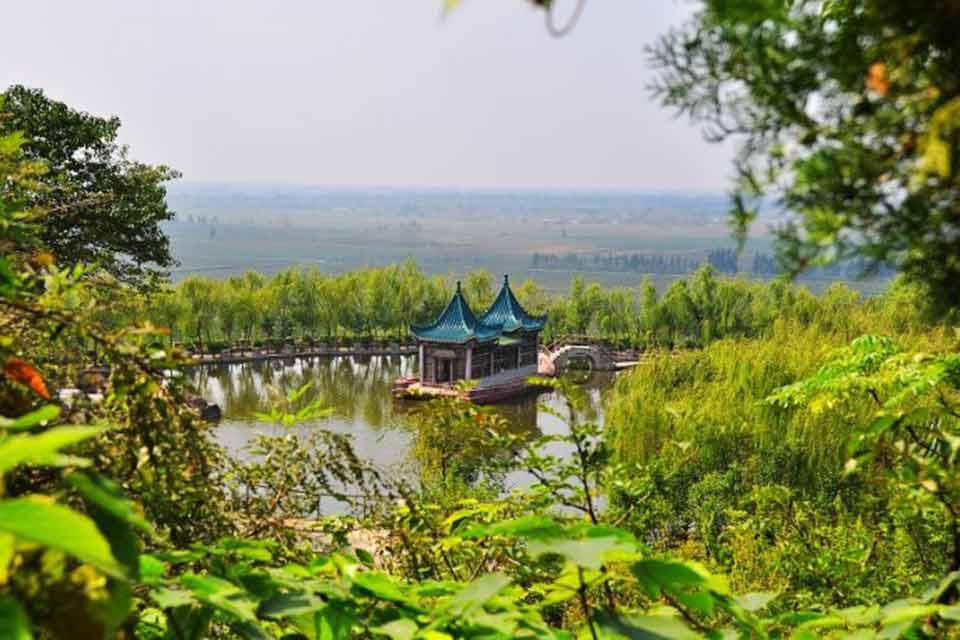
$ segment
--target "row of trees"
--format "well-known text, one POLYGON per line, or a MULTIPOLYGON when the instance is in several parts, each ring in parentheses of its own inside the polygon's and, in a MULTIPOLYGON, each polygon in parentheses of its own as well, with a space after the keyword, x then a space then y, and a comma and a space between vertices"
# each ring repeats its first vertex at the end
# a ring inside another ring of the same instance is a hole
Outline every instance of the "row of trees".
POLYGON ((597 254, 589 256, 572 252, 564 254, 552 254, 535 252, 531 258, 531 268, 536 269, 563 270, 584 270, 628 272, 641 273, 679 275, 693 272, 703 261, 687 255, 674 254, 670 255, 633 253, 629 254, 597 254))
POLYGON ((410 323, 421 322, 438 312, 446 302, 444 282, 440 279, 426 277, 413 262, 408 262, 384 268, 365 269, 331 277, 315 270, 288 269, 269 278, 254 272, 221 280, 193 276, 188 278, 175 287, 142 300, 148 314, 156 323, 171 329, 174 339, 194 343, 282 340, 307 336, 334 340, 340 337, 389 337, 402 340, 410 323))
MULTIPOLYGON (((708 250, 704 259, 696 258, 686 254, 596 254, 591 257, 576 253, 556 254, 534 253, 531 259, 531 267, 535 269, 581 271, 586 270, 624 272, 663 275, 682 275, 691 273, 706 263, 719 273, 731 275, 748 271, 741 268, 738 252, 733 248, 708 250)), ((862 256, 808 269, 803 273, 803 278, 826 278, 853 281, 866 276, 894 277, 897 271, 889 264, 881 263, 875 264, 862 256)), ((782 276, 785 272, 779 259, 773 253, 755 252, 749 267, 749 274, 765 277, 782 276)))
MULTIPOLYGON (((888 264, 872 264, 862 256, 851 259, 832 263, 805 270, 803 278, 827 278, 853 280, 869 275, 889 278, 896 275, 896 270, 888 264)), ((763 276, 774 276, 783 274, 784 270, 775 255, 759 252, 754 255, 751 269, 753 274, 763 276)))
MULTIPOLYGON (((229 343, 311 339, 324 341, 381 339, 402 341, 407 339, 409 324, 428 322, 435 318, 453 293, 454 277, 425 275, 413 261, 333 275, 295 268, 267 277, 254 272, 221 280, 195 276, 129 307, 118 304, 111 306, 117 322, 146 315, 157 325, 170 328, 172 340, 208 347, 229 343)), ((516 295, 529 311, 550 317, 543 338, 548 341, 570 334, 588 335, 633 348, 702 346, 717 338, 761 336, 778 317, 796 318, 801 322, 842 322, 846 311, 861 303, 859 293, 842 284, 834 284, 819 298, 805 289, 777 280, 766 282, 720 276, 711 266, 703 266, 687 278, 677 280, 660 293, 649 277, 634 287, 605 288, 575 276, 566 295, 551 294, 529 279, 515 288, 516 295)), ((496 293, 494 277, 485 270, 467 272, 462 281, 467 299, 478 314, 491 303, 496 293)))

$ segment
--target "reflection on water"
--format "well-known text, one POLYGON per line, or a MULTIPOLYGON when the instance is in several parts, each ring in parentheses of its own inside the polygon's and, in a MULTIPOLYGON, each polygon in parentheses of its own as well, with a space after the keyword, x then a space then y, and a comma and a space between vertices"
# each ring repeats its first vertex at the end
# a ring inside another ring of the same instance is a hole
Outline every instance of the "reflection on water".
MULTIPOLYGON (((206 399, 220 405, 224 416, 217 430, 218 440, 235 455, 242 456, 245 445, 255 433, 279 434, 283 428, 260 421, 255 414, 268 411, 276 400, 309 382, 308 401, 319 397, 333 413, 326 418, 309 421, 299 426, 301 430, 320 428, 351 435, 357 454, 384 468, 404 469, 411 464, 409 453, 412 439, 405 416, 413 406, 413 401, 396 401, 391 394, 393 379, 413 375, 415 358, 411 356, 340 356, 261 361, 241 364, 203 366, 193 370, 194 382, 206 399)), ((549 413, 538 410, 538 403, 544 403, 556 410, 566 412, 565 403, 553 393, 530 394, 496 406, 517 433, 531 436, 562 434, 566 428, 562 421, 549 413)), ((583 381, 590 402, 580 420, 602 421, 601 396, 603 391, 611 386, 612 374, 594 374, 583 381)))

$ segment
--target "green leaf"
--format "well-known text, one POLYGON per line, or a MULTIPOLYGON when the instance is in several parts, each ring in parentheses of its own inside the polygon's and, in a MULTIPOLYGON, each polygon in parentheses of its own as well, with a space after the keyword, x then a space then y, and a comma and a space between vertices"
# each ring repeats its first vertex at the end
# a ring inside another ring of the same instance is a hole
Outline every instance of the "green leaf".
POLYGON ((132 592, 132 582, 122 581, 113 581, 108 583, 109 597, 100 603, 98 616, 103 624, 104 638, 114 637, 115 632, 121 627, 131 614, 133 601, 132 592))
POLYGON ((353 582, 355 586, 359 587, 380 599, 403 604, 409 604, 408 599, 395 581, 390 577, 384 573, 373 571, 364 571, 356 574, 353 578, 353 582))
POLYGON ((32 464, 57 466, 56 454, 61 449, 93 437, 106 430, 101 427, 71 426, 53 428, 40 434, 18 434, 0 442, 0 475, 19 465, 26 463, 32 464))
POLYGON ((577 567, 571 563, 567 563, 562 572, 552 581, 543 586, 544 596, 540 603, 541 607, 566 601, 577 596, 579 591, 581 574, 577 567))
POLYGON ((690 592, 678 591, 675 595, 678 601, 688 609, 694 611, 700 615, 709 616, 713 615, 715 606, 715 599, 711 593, 704 591, 698 591, 690 592))
POLYGON ((15 131, 0 137, 0 156, 12 156, 19 152, 19 151, 26 141, 26 137, 22 131, 15 131))
POLYGON ((661 615, 631 615, 602 618, 600 624, 604 637, 617 638, 625 638, 641 640, 690 640, 701 638, 699 634, 688 627, 677 617, 661 615))
POLYGON ((458 592, 460 585, 456 583, 448 582, 426 581, 412 585, 412 591, 417 597, 424 598, 435 598, 452 595, 458 592))
POLYGON ((960 577, 960 572, 954 571, 949 573, 941 579, 938 585, 924 594, 922 599, 926 602, 939 602, 944 594, 955 585, 960 577))
POLYGON ((217 611, 211 607, 182 607, 166 611, 169 617, 177 621, 177 625, 182 631, 182 637, 191 640, 203 640, 211 636, 211 626, 217 611))
POLYGON ((497 633, 504 638, 511 638, 517 636, 518 619, 517 612, 508 610, 496 613, 490 613, 485 610, 479 610, 472 613, 469 618, 469 622, 471 626, 484 627, 497 633))
POLYGON ((134 530, 134 525, 153 536, 153 529, 140 514, 135 504, 125 498, 119 485, 96 474, 76 473, 67 477, 67 482, 79 491, 88 502, 90 515, 110 544, 113 555, 126 569, 127 575, 136 580, 140 581, 140 541, 134 530))
POLYGON ((27 429, 38 426, 44 425, 56 419, 61 413, 60 407, 56 405, 45 405, 43 407, 12 420, 8 418, 0 418, 0 428, 9 431, 17 431, 27 429))
POLYGON ((123 578, 125 573, 112 554, 110 545, 90 518, 43 496, 30 496, 12 500, 0 501, 0 531, 14 535, 18 539, 61 551, 91 565, 114 577, 123 578))
POLYGON ((257 613, 262 617, 281 618, 298 616, 315 612, 325 607, 326 603, 320 598, 308 593, 283 593, 261 602, 257 613))
POLYGON ((247 621, 237 622, 230 625, 230 629, 238 636, 247 640, 272 640, 272 637, 266 633, 255 623, 247 621))
POLYGON ((0 534, 0 584, 6 584, 9 576, 8 569, 15 552, 15 537, 9 534, 0 534))
POLYGON ((881 612, 881 624, 886 625, 896 624, 903 621, 907 621, 911 622, 921 618, 924 618, 936 613, 939 608, 938 605, 917 604, 906 601, 897 601, 884 607, 881 612))
POLYGON ((148 554, 141 554, 139 557, 139 573, 143 581, 158 580, 163 578, 166 572, 167 567, 163 561, 152 555, 148 554))
POLYGON ((374 566, 375 562, 373 556, 367 550, 360 548, 355 548, 355 552, 357 557, 359 561, 368 566, 374 566))
POLYGON ((498 522, 488 525, 473 525, 461 536, 466 539, 497 535, 540 540, 562 536, 565 532, 563 528, 550 518, 542 516, 528 516, 520 518, 498 522))
POLYGON ((0 638, 7 640, 31 640, 32 636, 30 624, 28 619, 20 603, 8 596, 0 597, 0 638))
POLYGON ((877 636, 878 640, 895 640, 904 637, 909 630, 915 625, 916 621, 914 620, 902 620, 885 625, 877 636))
POLYGON ((706 578, 693 568, 685 563, 675 561, 650 559, 637 562, 630 568, 640 583, 652 597, 656 597, 662 589, 674 593, 685 588, 694 587, 706 587, 706 578))
POLYGON ((246 592, 236 585, 228 581, 212 576, 204 576, 193 574, 186 574, 180 578, 181 584, 192 592, 196 599, 242 621, 256 622, 256 603, 246 592))
POLYGON ((246 559, 263 562, 271 562, 273 555, 269 548, 274 543, 267 541, 251 540, 236 538, 223 538, 210 551, 216 555, 222 555, 225 551, 246 559))
POLYGON ((554 554, 559 555, 579 566, 589 569, 599 570, 609 556, 615 553, 630 553, 635 551, 634 547, 615 538, 588 538, 572 540, 560 538, 546 541, 535 540, 530 542, 528 546, 531 553, 535 555, 554 554))
POLYGON ((921 140, 919 149, 921 153, 920 171, 921 175, 936 174, 944 178, 949 178, 952 172, 951 159, 950 134, 958 128, 960 121, 960 98, 953 98, 935 110, 930 118, 928 128, 921 140))
POLYGON ((511 583, 511 579, 501 574, 488 574, 472 582, 451 598, 440 609, 445 612, 449 612, 457 616, 464 616, 476 608, 480 607, 511 583))
POLYGON ((162 588, 151 590, 150 595, 151 599, 162 609, 172 609, 180 606, 197 604, 197 600, 193 597, 189 591, 177 589, 162 588))
POLYGON ((939 612, 939 616, 944 619, 956 622, 960 621, 960 605, 953 605, 942 607, 939 612))
POLYGON ((195 562, 206 557, 208 553, 205 549, 197 548, 189 550, 154 551, 152 555, 156 558, 174 565, 185 564, 195 562))
POLYGON ((315 614, 315 630, 317 640, 346 640, 350 638, 352 629, 356 622, 356 618, 353 613, 337 603, 332 603, 315 614))
POLYGON ((411 640, 419 630, 418 625, 413 621, 409 619, 398 619, 372 629, 377 633, 388 636, 392 640, 411 640))
POLYGON ((66 481, 80 493, 87 500, 119 519, 136 527, 145 533, 151 536, 155 535, 152 525, 147 521, 136 503, 128 499, 123 495, 120 485, 97 474, 83 473, 72 473, 66 477, 66 481))
POLYGON ((879 605, 863 606, 862 605, 842 609, 833 613, 843 617, 845 627, 869 626, 873 627, 880 621, 881 609, 879 605))
POLYGON ((487 504, 482 507, 472 507, 459 509, 451 514, 443 521, 442 526, 447 533, 451 532, 463 521, 476 515, 488 512, 490 508, 487 504))

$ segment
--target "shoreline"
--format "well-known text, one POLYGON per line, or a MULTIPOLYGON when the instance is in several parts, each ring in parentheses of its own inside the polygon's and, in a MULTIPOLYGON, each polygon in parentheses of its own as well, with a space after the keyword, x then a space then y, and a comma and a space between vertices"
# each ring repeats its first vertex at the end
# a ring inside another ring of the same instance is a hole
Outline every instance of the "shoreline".
POLYGON ((353 348, 343 347, 334 349, 328 348, 313 348, 304 350, 288 351, 275 351, 253 350, 249 351, 213 354, 191 354, 192 361, 189 366, 220 364, 238 364, 271 360, 293 358, 355 356, 407 356, 416 355, 417 349, 415 345, 398 345, 388 348, 353 348))

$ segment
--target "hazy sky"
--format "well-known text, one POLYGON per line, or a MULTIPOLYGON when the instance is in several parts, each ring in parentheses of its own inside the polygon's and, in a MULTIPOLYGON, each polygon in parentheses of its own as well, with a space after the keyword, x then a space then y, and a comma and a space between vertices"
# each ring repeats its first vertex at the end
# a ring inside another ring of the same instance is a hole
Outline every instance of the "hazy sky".
POLYGON ((94 113, 119 115, 123 121, 122 136, 136 159, 173 165, 189 180, 241 181, 365 185, 608 187, 714 190, 724 187, 729 171, 729 151, 703 142, 699 130, 651 102, 646 87, 651 78, 643 47, 690 10, 683 0, 590 0, 581 24, 569 37, 556 41, 545 32, 541 15, 521 0, 468 0, 446 20, 439 19, 442 0, 31 0, 6 3, 4 36, 0 41, 0 84, 22 83, 43 88, 52 96, 94 113))

